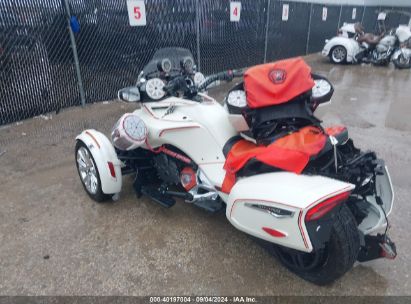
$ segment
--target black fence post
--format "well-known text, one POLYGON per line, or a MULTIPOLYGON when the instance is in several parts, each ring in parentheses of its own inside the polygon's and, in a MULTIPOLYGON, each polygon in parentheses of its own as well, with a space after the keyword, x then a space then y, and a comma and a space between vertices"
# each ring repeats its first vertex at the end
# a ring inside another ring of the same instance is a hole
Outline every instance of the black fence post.
POLYGON ((71 27, 70 20, 71 14, 69 5, 68 0, 64 0, 64 2, 67 14, 67 19, 69 34, 70 35, 71 47, 73 51, 73 55, 75 67, 78 83, 80 95, 81 103, 82 107, 86 106, 85 105, 85 94, 80 69, 78 56, 76 43, 73 31, 71 27))
POLYGON ((306 49, 305 55, 306 54, 308 54, 309 50, 310 37, 311 31, 311 25, 313 10, 313 3, 311 3, 310 6, 310 11, 309 20, 307 36, 306 49))
POLYGON ((197 57, 197 70, 200 71, 201 71, 201 67, 200 46, 200 10, 199 0, 197 0, 195 1, 196 11, 196 31, 197 57))
POLYGON ((267 57, 268 39, 269 22, 270 20, 270 12, 271 0, 268 0, 267 5, 267 17, 265 33, 265 42, 264 59, 264 63, 268 62, 267 61, 267 57))

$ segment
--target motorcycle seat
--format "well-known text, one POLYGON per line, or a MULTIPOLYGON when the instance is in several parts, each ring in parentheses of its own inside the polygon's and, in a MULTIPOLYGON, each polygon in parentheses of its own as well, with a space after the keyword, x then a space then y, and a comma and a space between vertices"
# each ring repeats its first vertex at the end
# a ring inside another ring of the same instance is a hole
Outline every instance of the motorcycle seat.
POLYGON ((362 43, 363 42, 364 42, 370 45, 377 45, 380 41, 382 39, 383 35, 375 35, 371 33, 366 33, 358 37, 358 42, 362 43))

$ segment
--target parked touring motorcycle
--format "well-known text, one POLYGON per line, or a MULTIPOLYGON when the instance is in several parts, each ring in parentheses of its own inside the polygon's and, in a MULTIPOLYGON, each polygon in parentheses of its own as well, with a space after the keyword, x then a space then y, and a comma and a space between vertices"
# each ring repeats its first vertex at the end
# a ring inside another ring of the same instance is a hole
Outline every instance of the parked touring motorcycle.
POLYGON ((387 34, 376 35, 369 33, 365 33, 364 28, 358 23, 354 24, 345 24, 339 31, 339 36, 326 41, 322 54, 330 58, 330 61, 334 63, 354 63, 361 62, 372 63, 376 65, 386 65, 392 60, 395 66, 400 69, 411 68, 411 31, 409 26, 405 25, 401 25, 396 29, 391 31, 387 34))
POLYGON ((374 152, 363 152, 356 148, 345 127, 323 128, 313 113, 319 105, 330 101, 334 86, 325 78, 314 74, 300 57, 256 66, 245 71, 228 71, 205 77, 196 70, 191 52, 181 48, 168 48, 158 50, 139 76, 136 85, 122 89, 118 93, 120 100, 139 103, 140 107, 133 112, 124 114, 113 127, 110 140, 102 133, 92 129, 86 130, 76 137, 75 157, 79 176, 88 195, 97 202, 109 199, 121 192, 123 175, 134 174, 133 186, 138 196, 144 195, 165 207, 173 207, 176 197, 211 212, 225 210, 227 220, 238 229, 260 240, 287 268, 306 280, 319 284, 330 283, 352 268, 355 261, 367 261, 383 257, 392 259, 397 255, 395 246, 388 236, 388 216, 392 210, 394 195, 388 171, 383 162, 374 152), (207 87, 218 81, 230 81, 235 77, 244 77, 228 93, 223 106, 206 94, 207 87))

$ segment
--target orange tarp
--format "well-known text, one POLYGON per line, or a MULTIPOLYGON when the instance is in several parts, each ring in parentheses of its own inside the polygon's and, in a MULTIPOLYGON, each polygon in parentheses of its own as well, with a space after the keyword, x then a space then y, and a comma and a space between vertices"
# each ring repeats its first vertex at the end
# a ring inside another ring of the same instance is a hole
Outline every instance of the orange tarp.
POLYGON ((301 57, 298 57, 255 66, 247 70, 244 75, 244 84, 249 108, 259 108, 288 102, 299 95, 312 89, 314 82, 311 76, 311 69, 304 61, 301 57))

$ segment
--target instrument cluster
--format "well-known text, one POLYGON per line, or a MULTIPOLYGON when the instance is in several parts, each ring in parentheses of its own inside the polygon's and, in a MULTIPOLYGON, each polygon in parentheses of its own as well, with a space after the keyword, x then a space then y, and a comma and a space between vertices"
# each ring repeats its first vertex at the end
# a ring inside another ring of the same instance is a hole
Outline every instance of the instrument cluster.
POLYGON ((200 72, 196 71, 196 67, 192 58, 190 57, 183 57, 177 66, 178 61, 173 63, 169 58, 164 58, 158 61, 156 66, 157 70, 152 72, 156 77, 151 78, 147 79, 143 77, 139 79, 140 89, 143 93, 144 91, 147 97, 155 101, 160 100, 165 97, 166 93, 164 89, 168 82, 177 76, 184 76, 187 84, 189 86, 195 85, 198 86, 205 81, 205 76, 200 72))

